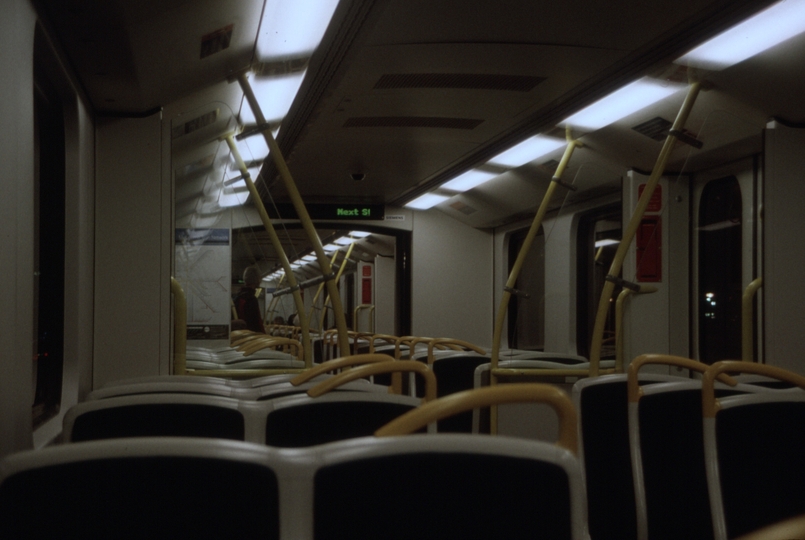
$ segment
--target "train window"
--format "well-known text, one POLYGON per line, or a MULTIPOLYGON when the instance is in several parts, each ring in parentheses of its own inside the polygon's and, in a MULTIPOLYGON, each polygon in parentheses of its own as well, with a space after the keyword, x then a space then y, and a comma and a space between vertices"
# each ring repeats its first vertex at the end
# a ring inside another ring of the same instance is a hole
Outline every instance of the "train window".
POLYGON ((34 122, 35 146, 35 225, 34 324, 36 341, 33 345, 34 379, 33 425, 34 430, 59 412, 62 391, 64 336, 65 202, 65 107, 45 67, 51 59, 42 56, 51 53, 44 44, 41 32, 37 28, 35 49, 34 122))
MULTIPOLYGON (((512 295, 508 307, 508 343, 511 348, 530 350, 544 350, 544 330, 545 310, 544 293, 545 275, 544 242, 543 229, 535 237, 517 280, 515 287, 529 296, 512 295)), ((509 242, 509 272, 510 274, 528 232, 528 228, 511 234, 509 242)))
MULTIPOLYGON (((621 237, 621 206, 617 203, 581 216, 578 227, 577 248, 577 354, 589 357, 595 319, 606 276, 610 268, 621 237)), ((605 326, 601 359, 610 359, 615 357, 614 337, 615 333, 615 308, 609 310, 605 326)), ((616 287, 611 298, 615 299, 622 288, 616 287)))
POLYGON ((742 211, 741 192, 738 180, 733 176, 710 181, 702 191, 699 208, 698 245, 698 285, 697 292, 699 344, 699 359, 703 362, 710 364, 719 360, 741 358, 742 240, 742 211))

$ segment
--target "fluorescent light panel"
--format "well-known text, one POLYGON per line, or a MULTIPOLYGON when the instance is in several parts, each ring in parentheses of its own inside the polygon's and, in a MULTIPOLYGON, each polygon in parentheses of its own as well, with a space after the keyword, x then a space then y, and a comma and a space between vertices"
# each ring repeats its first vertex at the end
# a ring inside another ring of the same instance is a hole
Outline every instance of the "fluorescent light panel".
POLYGON ((240 141, 236 141, 236 145, 241 156, 244 161, 253 161, 264 160, 269 154, 269 149, 264 137, 261 135, 255 135, 240 141))
POLYGON ((351 244, 355 241, 354 240, 348 237, 342 237, 337 239, 333 242, 336 244, 342 245, 343 246, 351 244))
POLYGON ((785 0, 774 5, 697 47, 678 59, 675 63, 712 70, 720 70, 740 62, 753 56, 805 31, 805 0, 785 0))
POLYGON ((489 160, 490 164, 513 168, 518 167, 541 157, 565 145, 566 140, 551 137, 541 136, 536 136, 525 140, 501 153, 489 160))
POLYGON ((457 192, 463 192, 469 190, 494 178, 498 174, 476 169, 472 169, 447 182, 441 186, 444 189, 457 192))
POLYGON ((364 238, 370 235, 371 233, 363 231, 350 231, 349 236, 356 238, 364 238))
POLYGON ((405 207, 422 210, 430 208, 448 199, 448 197, 431 193, 427 193, 404 205, 405 207))
POLYGON ((661 100, 675 93, 685 85, 667 82, 661 83, 650 79, 644 78, 627 85, 564 120, 560 125, 592 130, 600 129, 661 100))
POLYGON ((323 246, 323 250, 326 252, 332 252, 338 250, 341 246, 332 243, 327 245, 323 246))
POLYGON ((309 57, 319 44, 328 26, 339 0, 267 0, 263 14, 257 44, 257 57, 260 62, 291 58, 309 57))
MULTIPOLYGON (((250 82, 264 117, 270 122, 280 120, 286 116, 300 87, 306 71, 302 71, 281 76, 261 77, 254 77, 250 82)), ((241 124, 253 124, 257 122, 250 106, 242 106, 241 111, 241 124)))

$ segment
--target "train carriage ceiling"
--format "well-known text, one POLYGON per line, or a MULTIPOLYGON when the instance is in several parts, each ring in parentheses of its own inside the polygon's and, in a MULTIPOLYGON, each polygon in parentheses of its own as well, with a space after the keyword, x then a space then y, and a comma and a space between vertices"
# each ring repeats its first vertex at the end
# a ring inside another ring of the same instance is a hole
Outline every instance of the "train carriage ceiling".
MULTIPOLYGON (((302 194, 310 202, 349 200, 400 205, 494 156, 528 136, 556 131, 555 124, 577 109, 643 75, 684 78, 684 73, 668 71, 671 62, 695 45, 773 2, 766 0, 620 0, 614 2, 510 0, 341 0, 321 44, 312 56, 259 66, 263 72, 307 68, 307 74, 277 136, 302 194)), ((98 115, 145 115, 159 108, 183 111, 182 122, 172 127, 188 137, 175 140, 173 160, 177 184, 177 210, 199 208, 192 198, 203 189, 192 171, 220 149, 216 137, 237 125, 242 111, 239 90, 226 79, 258 63, 256 43, 265 2, 257 0, 37 0, 47 24, 52 26, 98 115)), ((770 52, 765 59, 753 59, 708 77, 714 88, 702 96, 711 109, 736 117, 710 132, 709 149, 690 158, 679 151, 672 156, 672 167, 704 167, 718 154, 712 148, 741 146, 759 149, 759 131, 767 118, 775 114, 794 122, 802 122, 803 69, 797 63, 805 51, 802 36, 785 46, 797 52, 770 52), (761 85, 745 76, 760 69, 768 83, 761 85)), ((576 199, 619 190, 619 178, 627 166, 650 170, 661 143, 632 128, 673 119, 681 94, 654 107, 584 137, 585 147, 568 172, 580 180, 576 199)), ((452 199, 443 210, 476 227, 490 226, 535 207, 561 153, 560 149, 539 161, 507 172, 494 181, 452 199)), ((263 200, 283 201, 286 195, 273 166, 268 162, 261 170, 263 200)), ((690 122, 699 130, 714 123, 696 111, 690 122)))

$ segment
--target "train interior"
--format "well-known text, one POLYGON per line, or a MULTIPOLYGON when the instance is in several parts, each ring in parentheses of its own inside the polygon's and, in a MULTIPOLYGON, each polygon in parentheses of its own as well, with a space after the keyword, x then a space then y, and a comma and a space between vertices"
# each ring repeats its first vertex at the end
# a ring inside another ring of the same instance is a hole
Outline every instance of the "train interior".
MULTIPOLYGON (((760 368, 734 368, 801 386, 805 292, 801 178, 805 165, 805 2, 798 0, 623 0, 613 3, 581 1, 467 0, 5 0, 0 27, 0 118, 2 253, 0 419, 0 457, 72 444, 64 430, 72 408, 86 407, 120 382, 175 377, 176 384, 237 365, 257 375, 297 373, 327 359, 371 352, 382 341, 388 352, 435 367, 433 351, 474 355, 467 385, 507 386, 504 382, 550 383, 578 401, 575 393, 596 386, 595 379, 620 376, 624 391, 631 361, 648 354, 691 360, 641 363, 642 375, 656 387, 680 381, 714 384, 726 411, 729 392, 708 378, 713 364, 734 359, 760 368), (288 339, 213 366, 212 357, 232 349, 247 323, 235 303, 255 270, 261 331, 288 339), (172 279, 187 304, 179 307, 172 279)), ((474 406, 473 429, 563 441, 562 406, 545 397, 549 405, 474 406)), ((570 472, 570 527, 554 537, 607 538, 584 473, 570 472)), ((637 512, 633 528, 617 537, 663 538, 652 508, 650 457, 645 457, 645 484, 612 512, 637 512)), ((805 511, 805 502, 764 521, 735 524, 719 490, 703 538, 732 538, 805 511)), ((318 490, 290 479, 314 474, 286 454, 254 453, 247 460, 276 460, 280 499, 318 490)), ((405 389, 395 408, 429 396, 429 376, 406 363, 405 389)), ((248 387, 241 372, 241 385, 215 386, 219 399, 269 400, 269 390, 248 387)), ((268 405, 247 405, 245 440, 263 439, 268 405)), ((314 525, 287 528, 300 518, 281 503, 279 537, 309 537, 314 525)), ((319 468, 343 459, 316 446, 308 459, 319 468)), ((437 430, 431 418, 414 429, 437 430)), ((444 374, 437 387, 452 388, 444 374)))

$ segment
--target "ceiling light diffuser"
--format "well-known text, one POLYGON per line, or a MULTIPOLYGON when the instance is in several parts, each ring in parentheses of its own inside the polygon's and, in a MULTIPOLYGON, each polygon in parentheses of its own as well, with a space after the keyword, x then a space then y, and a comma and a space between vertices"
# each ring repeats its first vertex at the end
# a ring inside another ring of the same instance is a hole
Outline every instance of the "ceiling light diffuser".
POLYGON ((525 140, 501 153, 489 160, 490 164, 513 168, 518 167, 541 157, 565 145, 566 141, 562 139, 544 136, 536 136, 525 140))
POLYGON ((428 209, 448 199, 448 197, 431 193, 427 193, 405 204, 404 206, 410 208, 423 210, 428 209))
POLYGON ((356 238, 364 238, 370 235, 371 233, 363 231, 350 231, 349 236, 356 238))
POLYGON ((667 97, 682 89, 684 85, 665 81, 661 82, 650 79, 644 78, 627 85, 596 102, 564 120, 559 125, 591 130, 599 129, 619 120, 667 97))
POLYGON ((264 62, 311 56, 323 37, 339 0, 268 0, 265 5, 257 43, 257 57, 260 62, 264 62))
POLYGON ((447 182, 440 187, 444 189, 457 192, 463 192, 471 189, 497 176, 498 174, 476 169, 472 169, 447 182))
POLYGON ((693 67, 698 67, 710 70, 720 70, 749 58, 788 39, 805 31, 805 0, 786 0, 775 4, 697 47, 678 59, 676 63, 693 67))
MULTIPOLYGON (((301 85, 306 71, 301 71, 282 76, 256 77, 251 81, 251 85, 264 117, 267 122, 277 122, 286 116, 301 85)), ((241 116, 240 120, 242 124, 255 124, 256 120, 253 112, 244 98, 244 104, 241 108, 241 116)))

